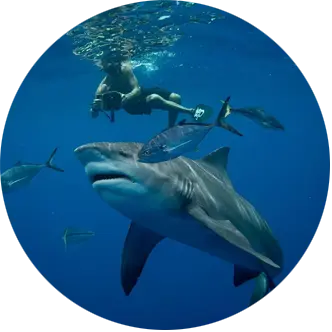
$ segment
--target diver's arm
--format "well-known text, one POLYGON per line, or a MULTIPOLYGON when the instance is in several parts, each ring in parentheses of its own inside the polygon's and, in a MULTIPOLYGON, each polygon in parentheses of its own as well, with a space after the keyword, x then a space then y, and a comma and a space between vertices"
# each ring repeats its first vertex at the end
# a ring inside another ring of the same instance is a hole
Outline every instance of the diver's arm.
POLYGON ((91 106, 90 112, 92 117, 95 118, 98 116, 98 112, 103 108, 102 95, 104 93, 108 90, 107 79, 107 75, 101 82, 96 90, 94 99, 92 103, 92 108, 91 106))
POLYGON ((129 99, 137 97, 141 92, 141 88, 135 75, 133 72, 131 65, 129 63, 125 63, 122 68, 123 74, 127 76, 129 84, 132 90, 128 93, 125 95, 125 99, 129 99))
POLYGON ((95 94, 95 99, 100 99, 100 95, 106 92, 108 88, 107 81, 107 75, 101 82, 98 87, 95 94))

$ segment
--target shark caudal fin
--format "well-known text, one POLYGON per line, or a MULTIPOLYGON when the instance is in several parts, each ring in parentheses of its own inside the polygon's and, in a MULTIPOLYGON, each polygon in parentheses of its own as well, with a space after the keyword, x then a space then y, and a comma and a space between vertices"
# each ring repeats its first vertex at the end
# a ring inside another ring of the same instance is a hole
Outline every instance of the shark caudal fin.
POLYGON ((53 164, 53 160, 55 155, 57 151, 57 149, 56 147, 50 156, 48 160, 45 164, 45 166, 56 171, 60 172, 64 172, 64 170, 60 168, 53 164))
POLYGON ((273 290, 276 287, 273 281, 266 273, 263 272, 259 274, 259 275, 256 279, 256 281, 255 288, 250 300, 250 305, 253 305, 267 295, 269 291, 273 290))
POLYGON ((233 283, 235 287, 237 287, 250 280, 255 279, 255 288, 250 300, 250 306, 254 304, 260 300, 267 295, 269 291, 273 290, 276 287, 272 279, 264 272, 260 272, 252 271, 243 267, 235 265, 234 268, 234 278, 233 283))

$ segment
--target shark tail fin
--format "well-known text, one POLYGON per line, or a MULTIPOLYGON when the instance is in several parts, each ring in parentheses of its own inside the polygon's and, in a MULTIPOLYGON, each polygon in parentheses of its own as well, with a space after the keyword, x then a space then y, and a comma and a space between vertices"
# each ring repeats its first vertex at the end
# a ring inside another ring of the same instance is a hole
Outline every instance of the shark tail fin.
POLYGON ((45 163, 46 167, 47 167, 59 172, 64 172, 64 170, 60 168, 53 164, 53 160, 55 155, 57 151, 57 148, 55 148, 49 158, 47 162, 45 163))
POLYGON ((256 279, 256 281, 255 288, 250 300, 250 305, 254 304, 260 300, 265 296, 267 295, 269 291, 273 290, 276 286, 272 280, 266 273, 263 272, 259 274, 259 275, 256 279))
POLYGON ((233 282, 235 287, 237 287, 250 280, 255 279, 255 288, 250 300, 250 306, 254 304, 260 300, 267 295, 269 291, 273 290, 276 287, 272 279, 264 272, 259 272, 250 270, 241 266, 235 265, 234 268, 234 278, 233 282))

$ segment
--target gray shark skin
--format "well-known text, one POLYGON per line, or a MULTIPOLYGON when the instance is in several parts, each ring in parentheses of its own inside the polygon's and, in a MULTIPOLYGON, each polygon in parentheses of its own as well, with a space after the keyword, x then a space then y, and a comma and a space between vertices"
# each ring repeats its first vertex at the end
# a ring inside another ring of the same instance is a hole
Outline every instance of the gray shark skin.
POLYGON ((93 188, 105 202, 132 221, 123 249, 121 275, 122 285, 126 294, 130 293, 137 282, 146 261, 155 246, 164 238, 169 238, 234 264, 234 285, 238 286, 246 281, 257 277, 261 292, 256 293, 254 303, 274 288, 272 278, 281 273, 283 262, 283 254, 267 223, 258 213, 253 206, 235 191, 226 171, 229 148, 220 148, 198 161, 182 157, 169 161, 153 164, 139 163, 138 154, 143 145, 139 143, 92 143, 76 148, 75 154, 85 168, 86 173, 91 182, 93 188))
POLYGON ((17 162, 13 167, 5 171, 1 176, 1 182, 3 193, 8 193, 16 190, 28 185, 35 176, 44 168, 49 168, 59 172, 63 172, 64 171, 53 164, 53 159, 57 151, 57 148, 53 150, 53 151, 48 160, 43 164, 22 164, 21 162, 17 162))

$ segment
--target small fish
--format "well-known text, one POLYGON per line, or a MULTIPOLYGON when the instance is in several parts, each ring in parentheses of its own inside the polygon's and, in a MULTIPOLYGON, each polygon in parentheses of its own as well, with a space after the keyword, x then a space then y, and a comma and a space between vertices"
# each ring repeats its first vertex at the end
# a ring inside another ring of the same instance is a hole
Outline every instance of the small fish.
POLYGON ((65 246, 65 250, 67 251, 67 246, 70 244, 79 244, 85 242, 95 235, 95 233, 91 231, 86 231, 81 229, 69 227, 65 229, 64 234, 62 238, 64 242, 65 246))
POLYGON ((266 113, 261 109, 257 108, 248 108, 246 109, 236 109, 235 111, 242 114, 263 127, 270 129, 282 130, 283 132, 286 128, 273 116, 266 113))
POLYGON ((57 151, 57 148, 55 148, 48 160, 43 164, 27 164, 29 163, 24 164, 19 161, 11 168, 5 171, 1 176, 1 182, 3 193, 5 193, 13 191, 29 184, 34 177, 44 168, 49 168, 59 172, 64 172, 64 170, 54 165, 53 162, 54 157, 57 151))
POLYGON ((265 112, 262 108, 255 107, 237 108, 233 108, 229 106, 225 114, 225 118, 226 117, 232 113, 233 114, 239 114, 244 116, 248 118, 259 125, 266 128, 271 129, 280 130, 284 131, 285 129, 283 125, 273 116, 266 113, 265 112))
POLYGON ((160 21, 167 19, 171 17, 170 15, 165 15, 160 17, 157 19, 160 21))
POLYGON ((216 127, 221 127, 239 136, 244 136, 230 125, 225 123, 223 119, 227 108, 230 97, 228 97, 225 102, 214 124, 194 123, 186 123, 185 120, 181 121, 177 125, 165 130, 157 135, 144 145, 138 154, 139 162, 148 163, 156 163, 171 160, 191 151, 197 151, 197 147, 201 141, 202 141, 212 128, 216 127))

